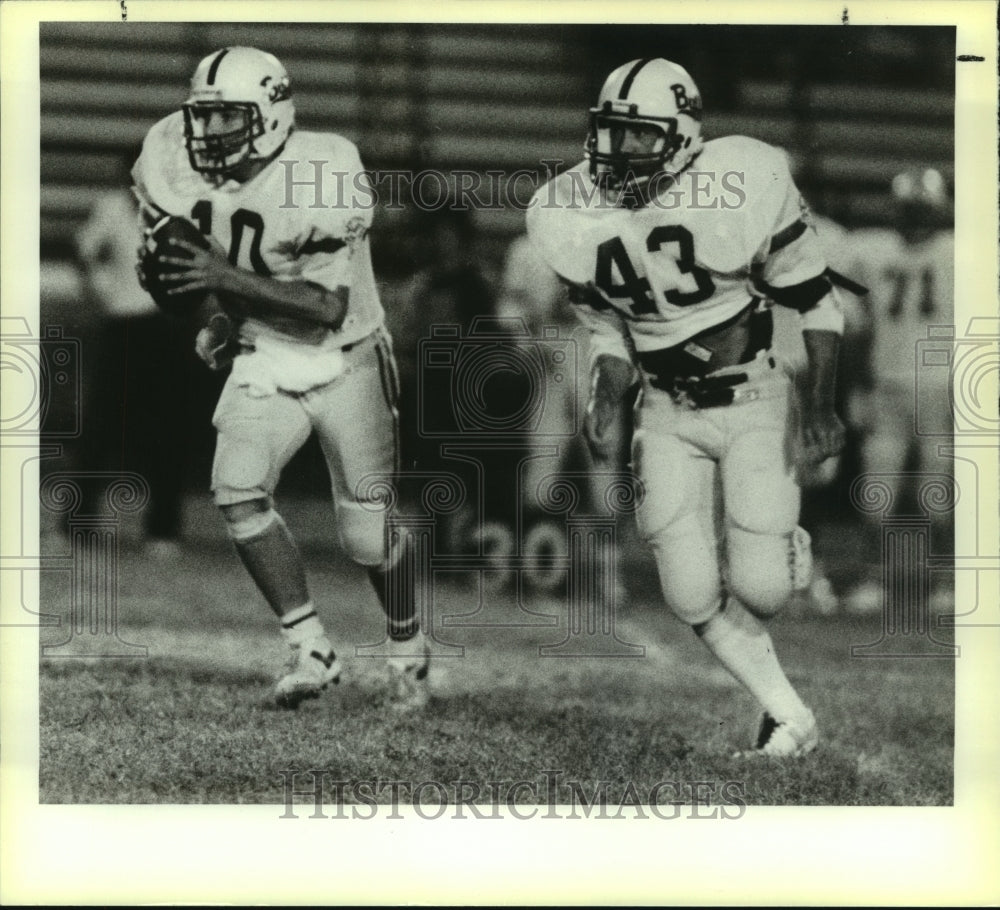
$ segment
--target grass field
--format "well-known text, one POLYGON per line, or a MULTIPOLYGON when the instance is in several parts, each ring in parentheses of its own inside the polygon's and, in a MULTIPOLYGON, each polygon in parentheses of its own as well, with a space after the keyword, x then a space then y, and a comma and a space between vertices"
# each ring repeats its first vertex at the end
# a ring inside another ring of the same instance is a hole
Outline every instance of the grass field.
MULTIPOLYGON (((499 782, 550 780, 549 788, 523 787, 507 798, 519 803, 580 801, 605 791, 609 806, 648 798, 691 802, 694 782, 711 784, 710 801, 724 801, 722 786, 748 805, 949 805, 953 794, 954 665, 950 659, 852 659, 849 646, 877 640, 881 617, 786 615, 771 627, 784 666, 818 717, 823 738, 818 752, 797 763, 774 764, 732 759, 731 752, 747 744, 757 720, 751 700, 711 659, 694 635, 662 609, 652 574, 635 573, 630 599, 618 614, 619 637, 646 649, 642 658, 563 658, 539 656, 539 646, 555 644, 566 635, 564 608, 554 597, 530 603, 535 617, 519 611, 512 595, 488 594, 476 619, 493 627, 454 624, 480 604, 480 590, 461 580, 437 586, 435 635, 453 647, 432 666, 432 700, 425 710, 403 715, 391 710, 380 693, 381 660, 356 656, 354 646, 379 642, 381 613, 361 571, 335 557, 308 559, 315 600, 346 664, 343 682, 293 713, 272 709, 269 693, 285 654, 273 618, 226 544, 188 548, 179 562, 160 562, 123 548, 118 609, 121 639, 148 647, 146 659, 43 658, 40 676, 40 796, 47 803, 285 803, 289 771, 322 773, 333 781, 401 782, 403 803, 419 782, 465 783, 463 793, 487 804, 499 782)), ((42 609, 65 614, 69 600, 69 574, 42 573, 42 609)), ((62 640, 66 632, 43 629, 42 643, 62 640)), ((419 799, 433 799, 440 790, 424 788, 419 799)), ((391 789, 380 790, 377 801, 390 800, 391 789)))

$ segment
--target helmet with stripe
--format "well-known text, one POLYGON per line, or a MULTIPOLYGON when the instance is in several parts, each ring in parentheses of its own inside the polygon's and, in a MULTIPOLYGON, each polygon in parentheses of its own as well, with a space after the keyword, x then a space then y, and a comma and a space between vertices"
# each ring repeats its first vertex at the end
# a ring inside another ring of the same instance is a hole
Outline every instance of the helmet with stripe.
POLYGON ((702 149, 701 128, 702 107, 700 94, 693 80, 683 67, 661 58, 635 60, 618 67, 606 79, 596 106, 591 108, 588 138, 585 146, 592 180, 613 189, 622 187, 628 181, 642 185, 661 172, 673 177, 682 172, 702 149))
POLYGON ((201 61, 194 74, 188 99, 183 105, 185 140, 191 167, 200 173, 211 176, 224 176, 245 162, 267 160, 284 144, 294 126, 294 109, 288 75, 280 62, 271 54, 249 47, 228 47, 215 52, 201 61))

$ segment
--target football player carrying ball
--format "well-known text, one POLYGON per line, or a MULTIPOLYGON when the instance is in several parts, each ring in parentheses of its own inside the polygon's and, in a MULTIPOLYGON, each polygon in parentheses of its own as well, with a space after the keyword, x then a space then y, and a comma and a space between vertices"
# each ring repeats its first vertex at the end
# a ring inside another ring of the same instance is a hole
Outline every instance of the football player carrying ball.
POLYGON ((665 601, 676 615, 691 626, 714 655, 758 701, 765 712, 751 754, 790 758, 810 752, 819 742, 816 721, 783 672, 762 621, 778 612, 804 580, 810 558, 808 536, 800 528, 796 460, 821 461, 843 447, 843 428, 833 409, 835 366, 843 319, 833 297, 822 252, 781 150, 750 138, 735 136, 704 142, 701 136, 701 98, 686 70, 662 58, 628 62, 610 74, 591 113, 586 160, 541 187, 526 214, 529 236, 569 289, 575 312, 591 330, 593 383, 585 431, 595 454, 606 449, 615 412, 634 383, 640 383, 632 451, 634 468, 646 492, 638 514, 640 530, 655 552, 665 601), (809 398, 796 451, 790 378, 771 348, 770 303, 799 311, 809 362, 809 398), (717 515, 716 487, 721 488, 721 515, 717 515))
POLYGON ((184 240, 180 230, 159 247, 159 284, 168 296, 204 295, 222 304, 198 335, 197 352, 213 370, 232 366, 214 415, 217 443, 212 473, 212 491, 241 560, 279 619, 291 653, 288 671, 276 684, 277 703, 293 708, 339 678, 340 664, 309 594, 301 556, 271 498, 283 467, 315 431, 329 467, 339 540, 349 557, 366 567, 387 612, 392 686, 404 705, 425 700, 429 649, 415 617, 412 596, 390 597, 402 587, 387 577, 396 562, 386 548, 385 513, 359 495, 359 481, 371 474, 388 475, 396 469, 396 370, 372 271, 368 238, 373 200, 356 147, 340 135, 297 131, 288 74, 273 55, 249 47, 228 47, 209 55, 195 70, 187 103, 152 127, 133 170, 133 180, 150 228, 168 216, 191 219, 209 241, 203 245, 184 240))

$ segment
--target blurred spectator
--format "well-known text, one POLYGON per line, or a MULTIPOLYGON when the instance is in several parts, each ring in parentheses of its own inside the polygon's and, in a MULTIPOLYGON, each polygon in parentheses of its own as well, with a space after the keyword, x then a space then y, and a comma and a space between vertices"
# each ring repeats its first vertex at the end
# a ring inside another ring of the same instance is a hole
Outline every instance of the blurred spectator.
POLYGON ((526 235, 518 235, 511 243, 506 254, 497 309, 499 317, 522 321, 533 344, 550 339, 556 343, 571 341, 571 357, 577 365, 576 373, 570 376, 549 357, 544 358, 545 365, 543 411, 536 433, 526 438, 526 454, 530 460, 524 466, 520 493, 522 506, 530 513, 538 509, 535 492, 545 476, 564 470, 584 458, 582 440, 574 431, 579 422, 576 418, 587 395, 580 395, 580 386, 587 384, 585 336, 570 310, 564 289, 556 275, 536 253, 526 235))
MULTIPOLYGON (((868 338, 866 387, 856 389, 849 408, 853 423, 863 428, 862 467, 865 472, 880 474, 893 492, 894 512, 913 512, 919 488, 928 474, 953 475, 952 461, 937 451, 952 433, 948 370, 921 370, 921 382, 917 382, 916 342, 928 338, 928 325, 954 325, 954 240, 947 193, 943 177, 936 169, 905 171, 892 180, 894 228, 859 230, 851 238, 852 260, 851 273, 870 288, 861 337, 868 338), (918 414, 921 432, 917 433, 918 414)), ((852 595, 851 604, 857 611, 882 609, 882 586, 870 578, 852 595)), ((935 514, 935 550, 951 546, 951 513, 935 514)))
MULTIPOLYGON (((83 354, 84 391, 83 424, 78 463, 81 471, 134 471, 144 476, 150 487, 150 503, 143 517, 147 547, 156 555, 171 556, 177 549, 181 531, 181 495, 186 449, 184 436, 186 399, 184 378, 191 340, 180 326, 163 316, 137 281, 135 266, 140 239, 137 204, 130 190, 129 169, 139 150, 135 149, 122 156, 116 188, 100 194, 76 239, 85 306, 97 324, 93 346, 83 354)), ((84 504, 85 511, 98 510, 99 504, 95 500, 84 504)), ((102 491, 86 484, 87 496, 94 497, 102 491)))
MULTIPOLYGON (((419 360, 421 342, 429 339, 436 327, 458 326, 457 346, 468 335, 476 318, 494 315, 494 291, 486 278, 479 258, 474 220, 471 211, 446 207, 419 212, 413 216, 411 229, 416 245, 414 256, 418 269, 403 286, 398 287, 394 305, 387 308, 387 321, 394 340, 394 348, 400 373, 401 462, 403 471, 467 473, 461 462, 442 456, 442 446, 466 441, 458 431, 446 437, 440 434, 429 436, 421 431, 421 410, 424 402, 432 404, 434 410, 454 408, 453 373, 447 370, 425 370, 419 360)), ((470 494, 476 489, 475 482, 470 476, 470 494)), ((409 492, 404 479, 402 486, 405 496, 409 492)))

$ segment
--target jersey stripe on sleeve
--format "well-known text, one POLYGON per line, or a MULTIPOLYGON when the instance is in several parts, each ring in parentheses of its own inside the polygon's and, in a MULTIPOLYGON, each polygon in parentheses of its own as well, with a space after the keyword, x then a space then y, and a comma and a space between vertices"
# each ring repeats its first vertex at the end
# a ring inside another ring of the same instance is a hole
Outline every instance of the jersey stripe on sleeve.
POLYGON ((772 238, 769 249, 769 254, 773 254, 778 251, 789 245, 803 235, 807 229, 807 224, 801 219, 799 219, 778 232, 772 238))

